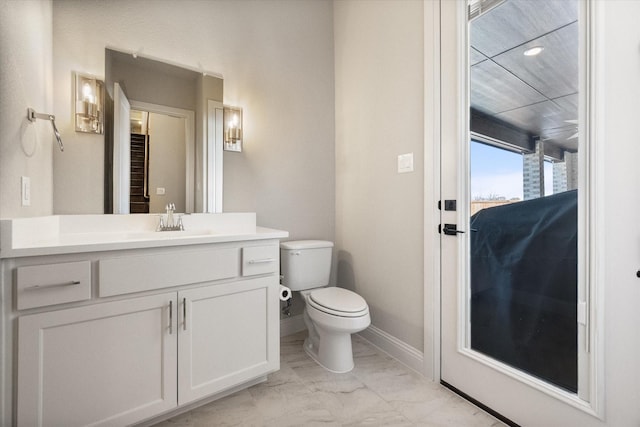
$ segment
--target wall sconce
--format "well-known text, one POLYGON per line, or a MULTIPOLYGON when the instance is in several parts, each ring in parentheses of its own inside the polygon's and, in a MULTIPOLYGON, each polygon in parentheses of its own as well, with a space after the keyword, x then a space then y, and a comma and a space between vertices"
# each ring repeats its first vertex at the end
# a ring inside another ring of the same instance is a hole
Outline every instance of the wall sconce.
POLYGON ((223 112, 224 130, 224 150, 238 152, 242 152, 242 133, 243 128, 242 113, 242 109, 238 107, 224 106, 223 112))
POLYGON ((103 110, 104 88, 104 82, 88 75, 85 75, 75 72, 75 128, 76 132, 103 134, 103 110))

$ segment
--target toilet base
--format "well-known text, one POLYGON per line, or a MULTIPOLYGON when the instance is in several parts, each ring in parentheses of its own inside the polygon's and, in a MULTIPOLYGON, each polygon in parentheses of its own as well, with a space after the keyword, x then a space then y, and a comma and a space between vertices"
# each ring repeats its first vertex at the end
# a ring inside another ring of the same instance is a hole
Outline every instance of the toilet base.
MULTIPOLYGON (((303 346, 306 353, 319 365, 330 372, 337 373, 346 373, 351 371, 354 367, 351 343, 351 335, 345 335, 348 340, 348 353, 341 353, 341 357, 328 357, 321 358, 318 349, 314 347, 312 340, 308 338, 305 339, 303 346)), ((347 351, 345 342, 341 343, 342 350, 347 351)))

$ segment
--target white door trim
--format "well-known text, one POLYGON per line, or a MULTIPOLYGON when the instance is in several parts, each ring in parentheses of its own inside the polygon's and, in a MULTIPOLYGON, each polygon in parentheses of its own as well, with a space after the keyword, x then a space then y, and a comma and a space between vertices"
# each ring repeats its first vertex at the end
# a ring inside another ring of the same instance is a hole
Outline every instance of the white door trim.
POLYGON ((118 82, 114 83, 114 124, 113 149, 113 213, 120 214, 130 214, 130 117, 131 104, 118 82))
POLYGON ((437 204, 440 199, 440 97, 440 1, 424 0, 424 163, 425 167, 424 180, 424 288, 424 330, 423 371, 424 375, 436 382, 440 382, 440 337, 441 331, 440 320, 441 316, 440 305, 441 298, 440 289, 440 261, 441 255, 439 234, 436 229, 440 223, 440 215, 437 204))
POLYGON ((584 108, 584 116, 588 118, 587 123, 579 123, 579 131, 588 136, 589 143, 584 151, 587 157, 588 181, 584 183, 590 194, 583 209, 590 215, 584 222, 590 238, 586 262, 587 288, 589 303, 587 310, 588 322, 587 334, 589 335, 590 357, 587 368, 590 372, 588 389, 590 395, 582 397, 590 402, 591 409, 598 418, 604 419, 605 405, 605 289, 604 245, 606 225, 604 220, 605 202, 604 179, 605 165, 604 134, 605 124, 604 79, 605 75, 604 50, 604 2, 596 0, 586 1, 588 10, 587 17, 581 15, 580 19, 588 19, 589 33, 584 36, 585 46, 581 47, 587 58, 587 67, 584 86, 588 90, 589 100, 579 108, 584 108))
POLYGON ((203 204, 206 208, 205 212, 214 213, 221 213, 223 209, 223 105, 220 101, 207 100, 207 139, 205 160, 203 168, 206 178, 202 196, 203 204))

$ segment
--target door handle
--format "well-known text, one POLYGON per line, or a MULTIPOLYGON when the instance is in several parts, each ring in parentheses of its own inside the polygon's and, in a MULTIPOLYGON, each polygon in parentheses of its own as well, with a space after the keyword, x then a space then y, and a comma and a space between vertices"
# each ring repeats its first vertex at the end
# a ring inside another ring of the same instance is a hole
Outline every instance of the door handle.
POLYGON ((173 301, 170 301, 169 308, 169 334, 171 335, 173 332, 173 301))
POLYGON ((457 230, 457 225, 455 224, 443 224, 445 225, 441 228, 440 224, 439 227, 439 232, 444 233, 445 235, 449 235, 456 236, 454 235, 465 233, 465 231, 459 230, 457 230))

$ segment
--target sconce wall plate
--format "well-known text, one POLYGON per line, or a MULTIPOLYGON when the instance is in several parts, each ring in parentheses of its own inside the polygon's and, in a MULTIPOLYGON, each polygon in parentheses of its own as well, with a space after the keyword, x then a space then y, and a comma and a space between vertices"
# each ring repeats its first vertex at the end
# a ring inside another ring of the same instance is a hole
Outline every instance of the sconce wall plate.
POLYGON ((238 152, 242 152, 243 128, 242 109, 238 107, 228 106, 223 106, 224 138, 224 150, 238 152))
POLYGON ((104 81, 100 80, 95 77, 76 72, 74 73, 75 87, 74 93, 75 107, 75 128, 76 132, 103 134, 104 81))

